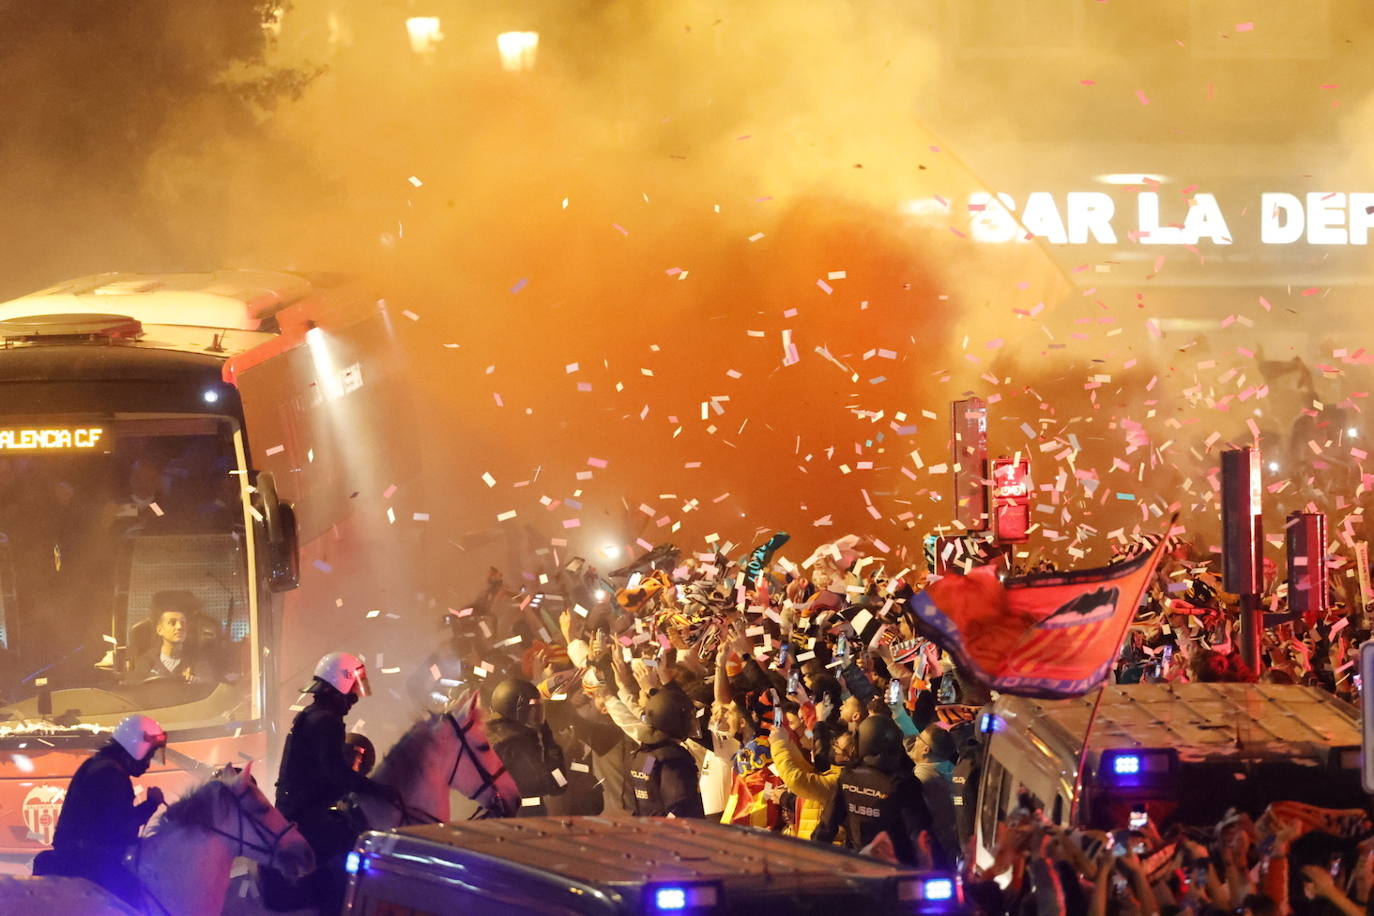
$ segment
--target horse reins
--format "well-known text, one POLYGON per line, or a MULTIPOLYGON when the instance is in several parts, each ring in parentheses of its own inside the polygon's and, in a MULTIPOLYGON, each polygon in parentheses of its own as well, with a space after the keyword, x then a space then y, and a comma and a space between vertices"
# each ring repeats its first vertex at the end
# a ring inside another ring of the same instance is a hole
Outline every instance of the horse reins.
MULTIPOLYGON (((504 764, 494 773, 488 770, 471 747, 466 735, 473 725, 461 726, 452 713, 446 712, 442 716, 451 726, 459 745, 457 753, 446 784, 451 787, 464 756, 470 757, 482 784, 475 795, 479 796, 485 793, 492 793, 495 799, 495 810, 504 814, 505 806, 495 781, 507 772, 504 764)), ((401 812, 403 823, 407 819, 432 823, 443 823, 441 819, 421 809, 408 806, 401 799, 389 800, 401 812)), ((480 810, 472 816, 479 819, 493 814, 493 807, 478 800, 480 810)))
MULTIPOLYGON (((244 810, 243 800, 247 793, 240 794, 221 783, 233 798, 238 816, 238 831, 236 835, 212 825, 198 825, 200 828, 238 842, 238 849, 233 858, 241 857, 245 850, 251 850, 268 855, 268 867, 274 865, 281 842, 289 832, 295 828, 294 824, 288 822, 282 830, 275 833, 269 828, 244 810), (270 845, 265 842, 252 842, 246 838, 244 828, 245 822, 252 827, 259 840, 270 841, 270 845)), ((134 873, 144 894, 155 903, 164 914, 171 915, 168 909, 139 875, 143 846, 141 841, 136 847, 134 858, 134 873)))
MULTIPOLYGON (((479 796, 484 793, 491 793, 495 800, 495 808, 504 813, 505 805, 495 781, 507 773, 507 769, 503 762, 495 773, 490 772, 472 749, 467 739, 467 733, 473 726, 471 721, 465 726, 460 726, 455 716, 449 711, 443 714, 453 729, 460 746, 449 779, 449 785, 456 777, 457 769, 465 754, 471 758, 474 767, 482 782, 482 786, 474 796, 479 796)), ((478 800, 485 810, 491 810, 492 807, 478 800)))

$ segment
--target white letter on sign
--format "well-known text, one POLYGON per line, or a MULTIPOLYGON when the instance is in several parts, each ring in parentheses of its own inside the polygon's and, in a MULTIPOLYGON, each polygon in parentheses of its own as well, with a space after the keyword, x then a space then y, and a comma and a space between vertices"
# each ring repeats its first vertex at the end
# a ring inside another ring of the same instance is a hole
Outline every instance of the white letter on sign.
POLYGON ((1304 228, 1304 212, 1302 204, 1295 195, 1279 192, 1266 192, 1261 195, 1261 240, 1263 244, 1290 244, 1302 237, 1304 228))
POLYGON ((1343 226, 1346 216, 1346 194, 1338 192, 1328 193, 1310 191, 1307 195, 1307 239, 1310 244, 1345 245, 1348 239, 1346 230, 1343 226))
POLYGON ((1199 193, 1194 197, 1185 220, 1184 235, 1188 244, 1195 244, 1202 238, 1206 238, 1218 245, 1231 245, 1229 228, 1214 195, 1207 193, 1199 193))
POLYGON ((1114 244, 1117 240, 1111 222, 1115 208, 1114 202, 1108 194, 1100 192, 1069 192, 1067 198, 1068 241, 1074 244, 1086 244, 1089 232, 1097 243, 1114 244))
POLYGON ((1031 192, 1022 213, 1022 223, 1030 234, 1043 237, 1052 244, 1064 244, 1068 241, 1063 223, 1052 195, 1048 192, 1031 192))
POLYGON ((1184 244, 1183 229, 1176 227, 1161 227, 1159 223, 1159 203, 1158 194, 1154 192, 1142 192, 1137 195, 1138 207, 1138 227, 1140 231, 1139 241, 1144 244, 1184 244))

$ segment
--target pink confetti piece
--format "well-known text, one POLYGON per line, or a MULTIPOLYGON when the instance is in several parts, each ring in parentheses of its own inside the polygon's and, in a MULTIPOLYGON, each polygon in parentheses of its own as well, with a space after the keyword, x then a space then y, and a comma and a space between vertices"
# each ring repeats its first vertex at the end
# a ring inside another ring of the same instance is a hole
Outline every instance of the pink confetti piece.
POLYGON ((281 453, 285 451, 284 445, 277 445, 267 449, 264 454, 267 456, 273 456, 281 453))
POLYGON ((608 461, 605 459, 590 457, 587 460, 587 464, 592 467, 604 469, 608 466, 608 461))
POLYGON ((391 484, 382 494, 382 499, 389 499, 394 495, 398 488, 397 484, 391 484))
POLYGON ((1253 22, 1236 23, 1235 30, 1237 32, 1248 32, 1253 31, 1254 27, 1253 22))
POLYGON ((620 232, 624 236, 628 236, 629 232, 624 227, 617 223, 612 223, 613 228, 620 232))
POLYGON ((1149 106, 1150 101, 1144 90, 1136 90, 1135 95, 1142 106, 1149 106))
POLYGON ((528 283, 528 278, 521 278, 513 285, 510 291, 513 294, 517 294, 521 292, 528 283))
POLYGON ((818 279, 815 284, 827 294, 833 294, 833 288, 825 281, 821 279, 818 279))

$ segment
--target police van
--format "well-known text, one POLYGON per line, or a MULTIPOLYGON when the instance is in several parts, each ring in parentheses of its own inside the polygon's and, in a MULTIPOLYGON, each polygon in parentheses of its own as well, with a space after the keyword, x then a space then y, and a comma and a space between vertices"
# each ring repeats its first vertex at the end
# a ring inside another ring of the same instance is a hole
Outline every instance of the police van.
POLYGON ((1296 686, 1231 683, 1107 685, 1087 746, 1079 805, 1072 805, 1076 774, 1097 692, 1070 701, 1001 696, 979 714, 978 726, 984 745, 973 826, 979 867, 991 865, 1000 825, 1018 812, 1040 810, 1055 825, 1107 830, 1127 828, 1133 813, 1161 828, 1176 822, 1197 826, 1214 826, 1231 807, 1258 815, 1270 801, 1291 800, 1332 808, 1364 807, 1367 801, 1360 784, 1360 722, 1358 709, 1319 689, 1296 686))
POLYGON ((612 817, 534 817, 427 825, 364 834, 346 860, 350 876, 344 912, 364 916, 417 916, 505 914, 744 914, 789 914, 862 912, 867 916, 886 914, 950 914, 966 912, 959 880, 954 874, 921 872, 823 845, 767 832, 693 819, 612 817))

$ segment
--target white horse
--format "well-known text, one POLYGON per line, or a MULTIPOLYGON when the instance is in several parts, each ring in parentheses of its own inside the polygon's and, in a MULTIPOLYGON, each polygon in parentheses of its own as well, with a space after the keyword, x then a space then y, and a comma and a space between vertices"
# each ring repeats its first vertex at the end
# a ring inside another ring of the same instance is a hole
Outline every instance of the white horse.
POLYGON ((352 801, 363 813, 369 830, 385 830, 412 824, 445 822, 451 819, 451 790, 480 803, 480 816, 514 816, 521 807, 520 790, 487 739, 476 692, 471 690, 450 703, 443 711, 416 722, 386 754, 372 778, 395 791, 402 802, 401 807, 381 797, 357 796, 352 801))
MULTIPOLYGON (((520 790, 487 739, 476 692, 470 690, 447 705, 443 711, 420 719, 393 745, 372 775, 374 780, 395 791, 399 803, 374 796, 351 795, 349 805, 358 815, 360 830, 386 830, 413 824, 446 822, 452 818, 451 791, 455 791, 479 803, 479 816, 512 816, 521 808, 520 790)), ((243 896, 230 895, 227 911, 233 914, 283 912, 302 914, 317 911, 306 909, 282 911, 268 910, 254 889, 245 889, 243 896)), ((319 863, 322 868, 339 870, 330 876, 334 896, 342 893, 342 862, 319 863)))
POLYGON ((232 862, 239 855, 279 869, 290 876, 302 876, 314 868, 313 854, 304 838, 268 800, 251 777, 251 766, 240 770, 227 766, 189 794, 168 807, 151 833, 140 841, 126 861, 138 878, 142 893, 141 907, 137 910, 85 879, 49 877, 0 877, 0 913, 141 913, 147 916, 214 916, 222 912, 232 862))

